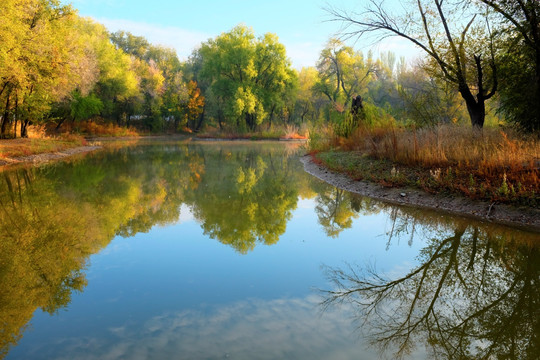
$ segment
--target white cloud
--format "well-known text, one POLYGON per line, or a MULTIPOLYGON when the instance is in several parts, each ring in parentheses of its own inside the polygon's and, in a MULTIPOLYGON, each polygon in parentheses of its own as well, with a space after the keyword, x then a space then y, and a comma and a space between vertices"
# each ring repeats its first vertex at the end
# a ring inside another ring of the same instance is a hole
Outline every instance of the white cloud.
POLYGON ((135 35, 144 37, 153 44, 158 44, 176 49, 178 54, 181 59, 185 60, 200 43, 214 36, 201 32, 193 31, 171 26, 163 26, 147 23, 120 19, 96 18, 96 20, 106 26, 112 32, 120 30, 128 31, 135 35))
MULTIPOLYGON (((202 32, 193 31, 177 27, 152 24, 121 19, 97 18, 95 20, 107 27, 109 31, 114 32, 120 30, 128 31, 135 35, 144 37, 153 44, 158 44, 174 48, 182 60, 186 60, 190 53, 203 42, 220 34, 210 34, 202 32)), ((293 67, 299 70, 305 66, 314 66, 317 60, 323 44, 316 44, 312 42, 284 42, 288 55, 292 62, 293 67)))
POLYGON ((317 317, 319 297, 313 295, 305 298, 279 299, 272 300, 252 299, 248 301, 241 301, 224 306, 210 307, 203 310, 188 309, 184 311, 160 314, 140 321, 127 320, 125 324, 108 330, 99 337, 76 337, 63 339, 59 358, 96 359, 121 359, 170 358, 195 359, 209 358, 260 359, 298 358, 321 359, 370 359, 378 357, 374 349, 366 350, 366 344, 360 341, 349 316, 344 309, 326 312, 317 317))
POLYGON ((302 67, 315 66, 317 59, 318 61, 319 54, 323 47, 321 44, 316 44, 312 42, 306 42, 290 43, 286 41, 282 41, 286 48, 288 57, 291 58, 292 66, 298 70, 300 70, 302 67))

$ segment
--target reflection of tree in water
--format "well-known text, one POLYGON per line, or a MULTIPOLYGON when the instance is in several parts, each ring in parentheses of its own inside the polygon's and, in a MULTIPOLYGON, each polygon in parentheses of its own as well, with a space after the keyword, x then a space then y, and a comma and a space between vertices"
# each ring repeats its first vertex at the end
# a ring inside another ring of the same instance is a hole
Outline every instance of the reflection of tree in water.
POLYGON ((296 203, 298 187, 308 184, 296 178, 301 172, 292 167, 299 162, 289 161, 290 149, 279 146, 262 147, 249 151, 242 147, 227 146, 210 148, 197 145, 171 144, 167 146, 124 148, 112 153, 103 153, 80 162, 60 163, 44 168, 20 169, 2 173, 0 181, 0 359, 7 354, 9 347, 17 343, 37 308, 53 313, 70 303, 73 291, 82 291, 86 284, 84 270, 88 257, 106 246, 116 235, 129 236, 148 231, 155 225, 173 223, 179 219, 181 205, 186 204, 194 209, 205 231, 242 252, 252 249, 258 240, 268 244, 277 242, 296 203))
POLYGON ((250 252, 258 242, 269 245, 277 242, 286 229, 286 225, 296 207, 299 186, 296 177, 300 172, 292 166, 299 166, 297 161, 292 162, 281 152, 276 150, 263 152, 252 149, 241 149, 231 152, 227 147, 217 152, 207 153, 205 157, 206 171, 201 180, 200 186, 188 195, 186 201, 192 206, 195 217, 199 220, 206 234, 242 253, 250 252))
MULTIPOLYGON (((190 208, 206 234, 242 253, 250 251, 259 243, 274 244, 285 231, 299 195, 306 197, 316 196, 317 212, 321 224, 329 236, 338 236, 342 230, 350 227, 354 217, 385 211, 390 213, 389 243, 406 235, 410 240, 417 235, 414 222, 427 225, 433 216, 410 210, 406 212, 365 198, 357 197, 312 179, 304 173, 299 161, 290 157, 297 150, 277 145, 246 146, 229 144, 200 145, 196 144, 173 144, 155 147, 121 149, 111 154, 104 153, 77 163, 60 163, 50 167, 6 172, 0 175, 0 300, 0 357, 8 351, 9 346, 16 343, 37 308, 53 313, 69 303, 73 291, 82 291, 86 283, 84 272, 87 258, 106 246, 116 235, 129 236, 148 231, 155 225, 173 223, 179 219, 182 203, 190 208)), ((422 284, 418 299, 413 306, 410 323, 414 320, 429 296, 427 284, 446 270, 445 262, 453 259, 432 312, 439 309, 440 298, 450 298, 454 294, 446 289, 452 278, 459 290, 474 280, 474 284, 466 286, 465 300, 476 299, 471 291, 482 288, 469 269, 484 269, 486 279, 499 276, 479 293, 477 303, 490 301, 509 280, 501 275, 522 270, 527 256, 520 246, 501 245, 505 236, 479 228, 476 236, 473 228, 455 226, 456 230, 442 241, 433 240, 420 256, 427 262, 426 279, 422 280, 422 270, 382 293, 381 310, 402 287, 403 293, 417 283, 422 284)), ((523 327, 514 328, 525 339, 527 329, 537 326, 531 305, 539 304, 530 287, 528 296, 522 303, 530 302, 530 316, 522 321, 523 327)), ((503 305, 510 307, 512 297, 508 296, 500 304, 489 308, 485 313, 503 312, 503 305)), ((485 316, 481 320, 467 320, 468 328, 480 327, 482 322, 493 323, 493 319, 485 316)), ((349 295, 335 293, 336 298, 356 300, 361 291, 354 291, 349 295)), ((525 288, 522 284, 538 274, 532 266, 529 278, 524 277, 513 288, 525 288)), ((430 342, 444 345, 447 337, 430 335, 430 342)), ((384 283, 384 278, 366 275, 364 282, 384 283)), ((345 285, 354 285, 353 279, 335 277, 345 285)), ((424 328, 427 320, 422 320, 413 331, 424 328)), ((431 224, 431 228, 444 232, 444 226, 431 224)), ((441 322, 449 327, 448 314, 441 322)), ((529 258, 538 257, 532 249, 529 258)), ((503 315, 496 315, 495 319, 504 319, 503 315)))
POLYGON ((322 226, 327 236, 333 237, 337 237, 343 230, 351 227, 353 218, 357 218, 358 214, 351 207, 351 202, 346 199, 348 194, 346 191, 336 188, 331 188, 330 191, 319 194, 316 199, 317 203, 315 210, 319 218, 319 222, 322 226))
POLYGON ((69 303, 72 291, 82 291, 87 282, 82 271, 85 264, 85 258, 96 250, 96 244, 79 234, 89 225, 85 217, 81 217, 81 208, 71 202, 69 198, 50 198, 50 193, 55 185, 49 182, 35 183, 36 171, 23 169, 18 171, 2 174, 0 181, 0 340, 0 358, 6 355, 10 345, 15 344, 22 335, 25 325, 31 318, 37 307, 52 314, 69 303))
POLYGON ((359 214, 366 215, 380 211, 380 203, 376 202, 369 198, 356 195, 335 187, 332 187, 325 184, 315 182, 311 185, 317 191, 315 212, 317 213, 319 222, 328 237, 337 237, 344 230, 352 227, 353 219, 358 218, 359 214))
POLYGON ((525 239, 514 238, 518 232, 495 227, 472 226, 457 222, 436 231, 436 236, 430 238, 418 257, 420 265, 401 277, 388 277, 371 268, 328 269, 328 275, 336 287, 332 291, 326 291, 325 307, 345 302, 353 304, 363 331, 383 350, 389 348, 396 350, 396 355, 403 356, 420 343, 425 343, 432 350, 434 358, 461 359, 489 359, 493 358, 524 359, 538 359, 540 355, 540 245, 532 241, 537 234, 521 234, 525 239))
POLYGON ((155 224, 177 221, 179 214, 179 206, 184 189, 189 182, 189 174, 171 164, 179 157, 173 153, 148 151, 143 154, 125 149, 117 153, 100 155, 82 162, 60 163, 42 168, 20 169, 1 173, 0 178, 0 262, 0 358, 6 355, 10 347, 17 342, 36 309, 40 308, 52 314, 69 304, 73 291, 82 291, 86 284, 84 271, 88 257, 108 245, 115 235, 129 235, 148 230, 155 224))

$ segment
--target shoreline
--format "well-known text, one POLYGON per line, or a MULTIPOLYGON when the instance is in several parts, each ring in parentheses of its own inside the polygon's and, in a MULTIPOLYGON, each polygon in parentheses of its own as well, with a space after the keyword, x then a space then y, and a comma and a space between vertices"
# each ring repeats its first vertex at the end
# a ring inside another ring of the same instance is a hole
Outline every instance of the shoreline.
POLYGON ((52 161, 64 159, 78 154, 82 154, 94 151, 103 148, 103 146, 97 145, 90 145, 86 146, 80 146, 66 149, 61 151, 44 153, 35 154, 26 156, 22 156, 10 158, 6 158, 0 159, 0 171, 5 170, 7 167, 24 164, 31 164, 35 165, 45 163, 52 161))
POLYGON ((116 142, 131 141, 143 142, 146 140, 192 141, 209 142, 243 142, 247 141, 252 142, 281 142, 302 143, 306 141, 302 139, 249 139, 205 138, 201 138, 190 136, 176 134, 172 135, 168 135, 160 134, 161 135, 139 136, 111 137, 92 137, 85 139, 94 145, 77 146, 58 151, 40 153, 24 156, 19 156, 7 158, 0 158, 0 172, 8 169, 13 166, 22 165, 37 165, 58 160, 66 159, 75 155, 82 154, 105 148, 108 144, 116 142))
POLYGON ((418 189, 408 188, 388 188, 378 184, 366 181, 356 181, 341 173, 335 172, 317 164, 313 160, 311 155, 307 154, 300 158, 306 172, 329 184, 350 192, 382 201, 398 205, 420 207, 481 220, 522 228, 529 231, 540 232, 540 210, 528 207, 516 207, 504 204, 491 203, 484 201, 474 200, 458 196, 452 196, 434 195, 418 189))

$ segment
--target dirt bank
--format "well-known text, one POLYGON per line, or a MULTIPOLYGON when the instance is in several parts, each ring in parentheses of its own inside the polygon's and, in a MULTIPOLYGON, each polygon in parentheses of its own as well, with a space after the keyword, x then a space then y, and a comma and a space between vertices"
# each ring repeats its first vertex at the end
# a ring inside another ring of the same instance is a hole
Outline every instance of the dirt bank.
POLYGON ((356 181, 343 174, 333 172, 314 163, 310 155, 306 155, 301 158, 306 172, 336 187, 355 193, 390 203, 415 206, 434 209, 454 214, 463 215, 479 219, 525 228, 533 231, 540 232, 540 210, 526 207, 516 207, 500 204, 474 200, 463 197, 453 196, 433 195, 420 190, 408 188, 387 188, 377 184, 365 181, 356 181))
POLYGON ((65 158, 73 155, 85 153, 93 151, 102 148, 101 146, 82 146, 66 149, 61 151, 49 153, 44 153, 18 157, 10 158, 6 158, 0 159, 0 167, 4 168, 9 165, 29 163, 37 164, 65 158))

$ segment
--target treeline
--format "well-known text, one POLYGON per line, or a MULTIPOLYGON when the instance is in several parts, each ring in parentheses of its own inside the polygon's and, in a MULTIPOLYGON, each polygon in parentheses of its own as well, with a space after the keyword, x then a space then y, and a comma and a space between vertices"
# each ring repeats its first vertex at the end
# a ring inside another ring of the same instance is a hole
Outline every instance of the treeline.
MULTIPOLYGON (((252 29, 241 25, 201 44, 185 62, 180 61, 175 50, 150 44, 146 39, 123 31, 110 34, 104 26, 78 16, 73 7, 61 5, 58 0, 4 0, 0 18, 0 138, 27 136, 28 124, 43 124, 52 131, 86 120, 104 122, 151 132, 165 132, 198 131, 210 127, 238 132, 244 132, 288 126, 332 124, 339 134, 346 136, 360 120, 368 124, 400 123, 420 126, 444 123, 470 122, 470 112, 454 83, 443 77, 432 58, 411 65, 390 52, 382 54, 376 59, 369 52, 367 56, 332 38, 321 52, 317 66, 294 70, 284 47, 272 33, 257 38, 252 29)), ((535 78, 535 66, 526 66, 531 51, 519 51, 528 43, 505 21, 500 19, 493 23, 493 33, 499 34, 499 42, 483 45, 497 48, 497 60, 505 65, 499 66, 497 95, 485 105, 484 117, 488 123, 500 123, 499 115, 529 129, 538 128, 537 115, 528 104, 538 95, 527 90, 535 78)), ((483 81, 493 81, 493 72, 485 70, 483 81)), ((537 4, 533 1, 531 10, 536 11, 537 4)))
POLYGON ((88 19, 79 17, 72 7, 60 5, 57 0, 7 0, 2 3, 0 27, 0 65, 1 137, 15 137, 17 129, 21 137, 27 136, 28 124, 46 124, 58 129, 66 122, 76 122, 97 117, 125 126, 136 125, 141 128, 156 131, 162 131, 170 127, 178 128, 194 122, 205 103, 197 84, 184 76, 182 70, 183 66, 174 50, 149 44, 145 39, 122 32, 111 34, 103 26, 88 19))

